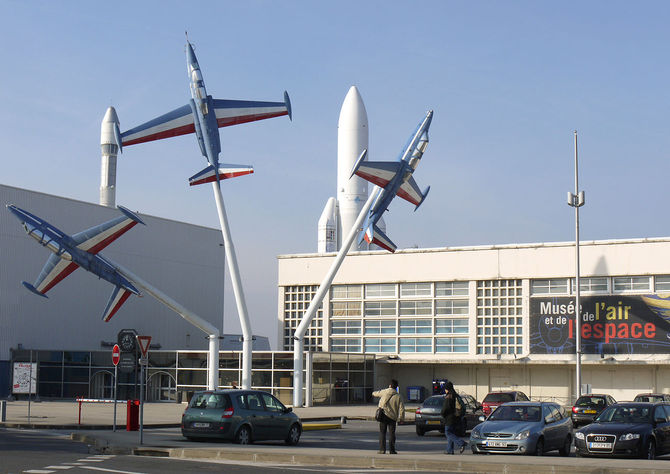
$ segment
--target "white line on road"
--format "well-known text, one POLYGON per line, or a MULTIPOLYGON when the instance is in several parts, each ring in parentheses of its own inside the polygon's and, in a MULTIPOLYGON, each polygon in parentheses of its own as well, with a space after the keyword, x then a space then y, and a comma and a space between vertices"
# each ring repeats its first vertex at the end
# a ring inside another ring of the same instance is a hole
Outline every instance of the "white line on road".
POLYGON ((147 473, 143 473, 128 471, 116 470, 112 469, 108 469, 95 466, 85 466, 86 469, 88 469, 107 472, 123 474, 145 474, 147 473))
POLYGON ((68 465, 54 465, 52 466, 46 466, 45 469, 66 470, 72 468, 76 466, 68 465))
POLYGON ((23 471, 24 473, 35 474, 48 474, 56 472, 53 470, 43 470, 35 469, 33 470, 29 470, 23 471))

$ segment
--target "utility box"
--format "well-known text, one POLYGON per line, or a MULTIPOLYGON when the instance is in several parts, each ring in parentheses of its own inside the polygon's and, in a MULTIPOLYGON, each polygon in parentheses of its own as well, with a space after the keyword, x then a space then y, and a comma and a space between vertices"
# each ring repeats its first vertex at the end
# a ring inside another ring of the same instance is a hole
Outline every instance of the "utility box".
POLYGON ((422 386, 407 386, 407 400, 415 402, 422 402, 425 398, 425 388, 422 386))
POLYGON ((139 431, 139 408, 140 404, 139 400, 127 400, 127 416, 126 431, 139 431))

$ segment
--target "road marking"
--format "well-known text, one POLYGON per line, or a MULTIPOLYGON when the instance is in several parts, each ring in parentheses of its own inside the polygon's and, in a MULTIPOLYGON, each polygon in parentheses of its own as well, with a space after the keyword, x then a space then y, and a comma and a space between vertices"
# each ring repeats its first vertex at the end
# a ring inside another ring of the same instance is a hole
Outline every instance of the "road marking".
POLYGON ((57 465, 59 466, 53 465, 55 466, 46 466, 45 470, 46 469, 65 470, 72 468, 76 466, 68 465, 57 465))
POLYGON ((37 474, 48 474, 56 472, 53 470, 43 470, 35 469, 33 470, 29 470, 23 471, 24 473, 37 474))
POLYGON ((95 470, 100 471, 116 473, 123 474, 147 474, 145 473, 117 470, 91 466, 86 466, 87 469, 95 470))
POLYGON ((83 463, 90 462, 101 462, 105 460, 106 459, 92 458, 86 458, 82 459, 78 459, 79 462, 85 462, 83 463))

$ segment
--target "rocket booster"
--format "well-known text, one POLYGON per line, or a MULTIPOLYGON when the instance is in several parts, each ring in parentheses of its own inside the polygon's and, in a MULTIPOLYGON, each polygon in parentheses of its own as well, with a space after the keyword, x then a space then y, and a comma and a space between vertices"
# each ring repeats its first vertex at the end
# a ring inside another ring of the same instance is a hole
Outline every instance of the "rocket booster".
POLYGON ((101 167, 100 204, 109 207, 115 207, 115 192, 116 178, 117 156, 119 149, 119 121, 115 108, 110 106, 107 110, 101 124, 101 154, 102 152, 101 167))

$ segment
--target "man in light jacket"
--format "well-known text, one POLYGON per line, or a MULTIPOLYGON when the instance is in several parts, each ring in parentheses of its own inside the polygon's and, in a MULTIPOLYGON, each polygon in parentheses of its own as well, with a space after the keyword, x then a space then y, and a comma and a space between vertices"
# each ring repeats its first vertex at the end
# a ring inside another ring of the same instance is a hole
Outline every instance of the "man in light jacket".
POLYGON ((378 407, 384 409, 384 415, 380 421, 379 450, 379 454, 384 454, 386 450, 386 436, 387 428, 389 433, 389 454, 397 454, 395 447, 395 439, 396 423, 404 419, 405 409, 403 402, 397 390, 398 386, 397 380, 392 380, 388 388, 381 390, 372 393, 373 397, 380 397, 378 407))

